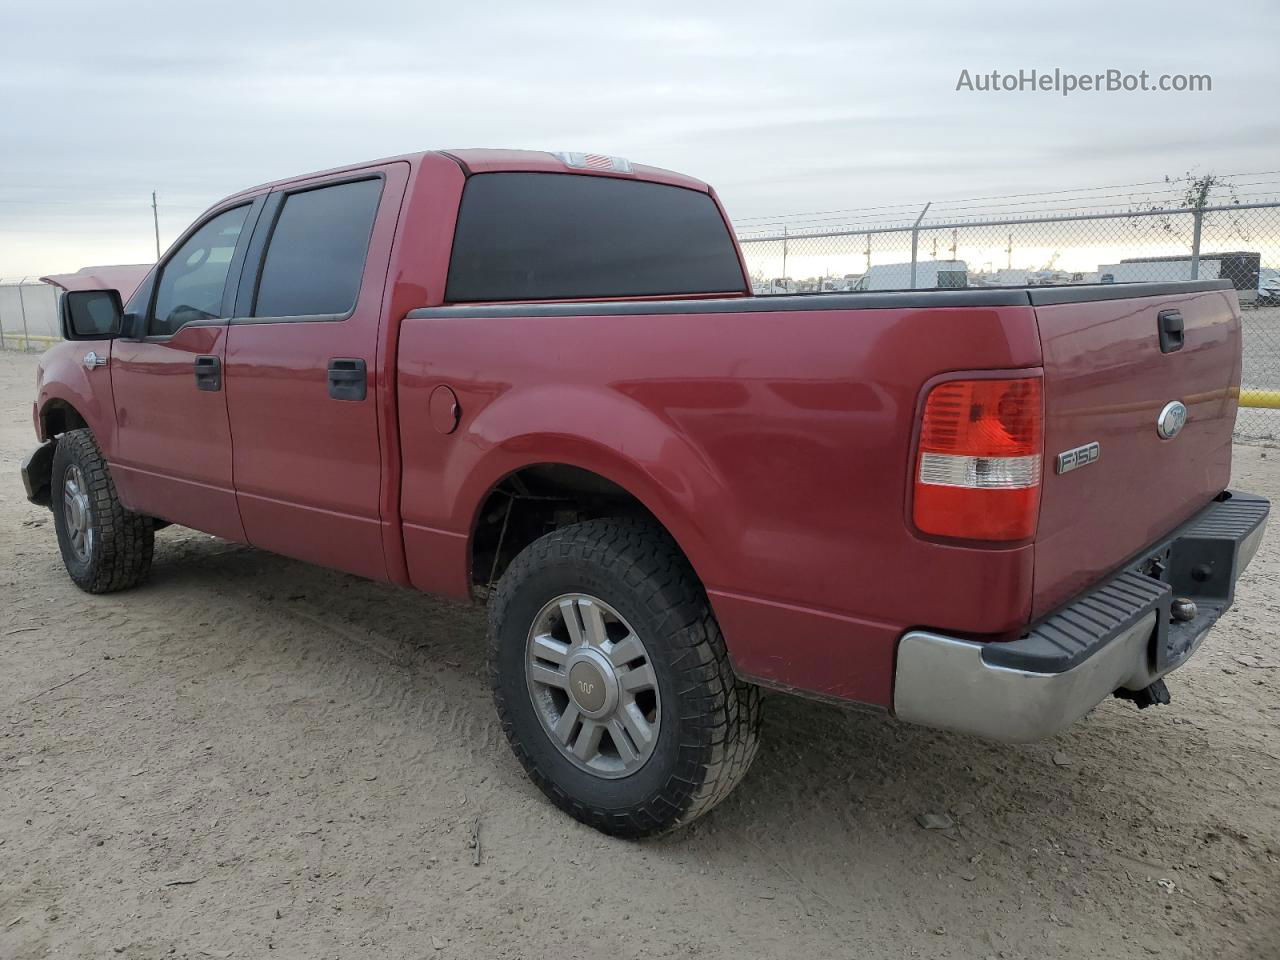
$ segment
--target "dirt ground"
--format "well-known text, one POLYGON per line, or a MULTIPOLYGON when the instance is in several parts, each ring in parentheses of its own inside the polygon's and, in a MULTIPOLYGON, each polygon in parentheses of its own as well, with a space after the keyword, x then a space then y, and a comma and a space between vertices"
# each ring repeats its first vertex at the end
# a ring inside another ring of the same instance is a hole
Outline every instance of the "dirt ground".
MULTIPOLYGON (((1280 958, 1280 654, 1274 637, 1280 556, 1274 532, 1241 583, 1238 603, 1197 657, 1172 680, 1173 706, 1146 711, 1112 700, 1056 741, 1016 747, 906 726, 882 715, 847 711, 781 696, 769 697, 762 753, 730 800, 692 828, 655 843, 609 840, 556 812, 524 777, 500 735, 483 675, 482 611, 355 579, 173 527, 159 534, 152 582, 135 592, 97 598, 78 592, 62 571, 49 514, 25 502, 16 469, 33 441, 29 412, 36 358, 0 352, 0 958, 85 957, 670 958, 1280 958), (952 830, 924 830, 915 819, 922 813, 949 813, 952 830), (479 823, 480 865, 470 842, 479 823)), ((1280 497, 1280 450, 1253 445, 1237 449, 1236 485, 1280 497)))

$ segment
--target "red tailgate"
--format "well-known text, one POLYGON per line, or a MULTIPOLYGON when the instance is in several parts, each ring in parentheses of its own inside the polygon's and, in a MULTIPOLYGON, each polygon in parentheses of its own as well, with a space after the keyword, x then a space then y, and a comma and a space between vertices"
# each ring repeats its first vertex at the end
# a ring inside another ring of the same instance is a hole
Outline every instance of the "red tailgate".
POLYGON ((1192 288, 1193 292, 1124 298, 1072 301, 1071 290, 1033 294, 1043 350, 1046 419, 1043 494, 1035 557, 1033 617, 1043 616, 1159 538, 1226 488, 1230 477, 1231 445, 1241 371, 1240 319, 1234 290, 1192 288), (1180 400, 1189 412, 1184 428, 1170 440, 1157 433, 1157 420, 1165 405, 1180 400), (1173 311, 1182 315, 1183 343, 1180 349, 1162 352, 1159 330, 1161 314, 1173 311), (1058 454, 1098 442, 1097 460, 1063 474, 1057 471, 1058 454))

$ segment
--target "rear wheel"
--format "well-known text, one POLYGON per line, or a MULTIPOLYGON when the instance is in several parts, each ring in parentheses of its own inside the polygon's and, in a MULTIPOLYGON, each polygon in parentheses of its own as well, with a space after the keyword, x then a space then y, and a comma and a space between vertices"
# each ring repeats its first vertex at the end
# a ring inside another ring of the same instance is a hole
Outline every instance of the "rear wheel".
POLYGON ((64 564, 72 580, 82 589, 91 593, 107 593, 132 587, 145 580, 150 571, 154 541, 154 522, 152 518, 130 512, 121 504, 106 464, 90 430, 81 429, 67 432, 59 437, 53 460, 51 482, 51 505, 56 533, 64 564))
POLYGON ((741 780, 756 752, 760 712, 759 689, 738 681, 730 668, 722 637, 700 583, 669 535, 651 523, 598 519, 565 527, 534 542, 518 556, 501 580, 490 604, 491 666, 497 709, 511 746, 530 777, 556 805, 583 822, 613 835, 636 837, 657 834, 689 822, 711 809, 741 780))

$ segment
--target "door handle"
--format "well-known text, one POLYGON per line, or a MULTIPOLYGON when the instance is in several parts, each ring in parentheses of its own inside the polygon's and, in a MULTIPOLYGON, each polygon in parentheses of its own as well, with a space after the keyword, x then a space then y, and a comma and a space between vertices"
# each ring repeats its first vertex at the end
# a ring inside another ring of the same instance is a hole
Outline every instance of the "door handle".
POLYGON ((221 390, 222 384, 220 359, 216 356, 202 355, 194 358, 194 371, 197 390, 215 392, 221 390))
POLYGON ((356 358, 334 358, 329 361, 328 370, 328 395, 334 399, 348 401, 364 401, 367 395, 367 371, 365 359, 356 358))
POLYGON ((1161 352, 1170 353, 1181 349, 1184 342, 1184 322, 1181 313, 1177 310, 1163 310, 1158 315, 1158 332, 1161 352))

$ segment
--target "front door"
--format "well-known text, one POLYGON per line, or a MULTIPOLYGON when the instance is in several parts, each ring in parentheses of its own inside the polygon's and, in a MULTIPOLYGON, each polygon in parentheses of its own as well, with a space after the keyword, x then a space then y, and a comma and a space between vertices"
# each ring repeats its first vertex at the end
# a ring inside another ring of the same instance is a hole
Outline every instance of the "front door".
POLYGON ((122 501, 136 511, 233 540, 244 540, 233 488, 231 439, 227 409, 224 369, 229 314, 244 248, 262 199, 225 207, 194 226, 132 299, 128 308, 145 319, 145 334, 141 340, 119 338, 112 343, 110 365, 116 429, 111 468, 122 501))
POLYGON ((377 375, 378 339, 390 249, 406 180, 407 164, 395 163, 336 178, 318 178, 277 189, 268 199, 248 249, 235 315, 229 326, 226 360, 228 411, 234 446, 235 490, 247 541, 264 549, 372 578, 387 578, 380 500, 384 457, 379 435, 379 394, 388 388, 377 375))

